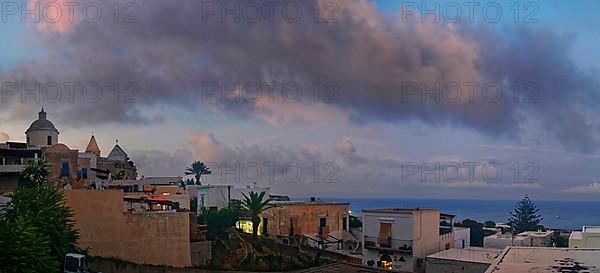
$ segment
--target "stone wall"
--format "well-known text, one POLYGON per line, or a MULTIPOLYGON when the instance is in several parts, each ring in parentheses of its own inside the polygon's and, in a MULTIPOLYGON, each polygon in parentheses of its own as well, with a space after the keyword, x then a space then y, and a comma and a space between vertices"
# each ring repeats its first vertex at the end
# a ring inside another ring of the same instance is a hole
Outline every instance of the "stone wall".
POLYGON ((124 212, 123 193, 119 190, 71 190, 65 192, 66 205, 74 211, 75 228, 79 230, 80 236, 78 246, 83 249, 88 249, 90 255, 94 256, 111 257, 140 264, 166 265, 176 267, 190 267, 192 263, 190 250, 189 213, 185 212, 167 213, 147 213, 133 214, 124 212))
POLYGON ((212 241, 204 241, 200 242, 191 242, 191 255, 192 265, 195 267, 200 267, 209 265, 211 261, 212 257, 212 241))

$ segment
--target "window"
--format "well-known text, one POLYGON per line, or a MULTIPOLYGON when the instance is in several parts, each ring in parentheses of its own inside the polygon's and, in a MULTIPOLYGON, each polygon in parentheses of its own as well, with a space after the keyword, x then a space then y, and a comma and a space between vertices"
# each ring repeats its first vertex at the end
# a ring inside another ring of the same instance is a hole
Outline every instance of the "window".
POLYGON ((323 217, 321 217, 319 223, 319 234, 324 234, 328 233, 328 231, 326 227, 327 225, 327 219, 323 217))
POLYGON ((381 246, 386 247, 391 247, 391 239, 392 235, 391 232, 392 228, 392 224, 390 223, 380 223, 380 225, 378 237, 378 242, 381 246))
POLYGON ((268 218, 266 217, 264 217, 262 221, 262 234, 268 234, 268 218))
POLYGON ((70 169, 69 162, 65 162, 67 161, 63 162, 62 163, 61 168, 60 177, 70 177, 70 169))
POLYGON ((347 229, 347 217, 342 217, 342 228, 345 232, 347 229))
POLYGON ((326 226, 327 222, 326 220, 327 220, 326 218, 322 217, 321 216, 320 221, 319 227, 321 227, 321 228, 326 226))
POLYGON ((88 169, 86 168, 82 168, 81 173, 81 178, 84 179, 88 179, 88 169))
POLYGON ((27 140, 27 144, 30 145, 30 138, 28 135, 27 140))
POLYGON ((289 235, 291 236, 295 235, 300 234, 302 233, 299 224, 299 217, 297 216, 292 216, 290 220, 289 235))
POLYGON ((47 145, 52 145, 52 136, 47 136, 47 145))

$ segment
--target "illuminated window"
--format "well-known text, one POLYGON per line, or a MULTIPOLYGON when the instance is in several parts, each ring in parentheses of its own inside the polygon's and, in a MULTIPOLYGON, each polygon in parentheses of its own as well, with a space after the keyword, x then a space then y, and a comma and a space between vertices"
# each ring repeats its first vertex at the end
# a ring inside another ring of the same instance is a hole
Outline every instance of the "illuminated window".
POLYGON ((392 263, 392 259, 389 255, 385 254, 383 254, 377 264, 378 264, 378 267, 381 268, 389 270, 393 269, 392 263))
MULTIPOLYGON (((245 233, 251 234, 253 231, 252 227, 254 226, 250 220, 240 220, 236 223, 236 227, 241 230, 245 233)), ((258 230, 258 234, 261 235, 260 230, 258 230)))

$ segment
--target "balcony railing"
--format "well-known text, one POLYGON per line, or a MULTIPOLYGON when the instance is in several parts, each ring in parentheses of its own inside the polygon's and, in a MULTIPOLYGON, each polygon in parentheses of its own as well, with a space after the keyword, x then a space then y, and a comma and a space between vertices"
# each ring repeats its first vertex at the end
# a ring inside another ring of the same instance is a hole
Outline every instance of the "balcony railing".
POLYGON ((364 248, 383 249, 397 251, 409 253, 412 253, 412 246, 413 240, 404 240, 389 238, 380 238, 372 236, 364 236, 364 248))
POLYGON ((0 165, 0 173, 19 173, 21 172, 25 169, 26 165, 0 165))

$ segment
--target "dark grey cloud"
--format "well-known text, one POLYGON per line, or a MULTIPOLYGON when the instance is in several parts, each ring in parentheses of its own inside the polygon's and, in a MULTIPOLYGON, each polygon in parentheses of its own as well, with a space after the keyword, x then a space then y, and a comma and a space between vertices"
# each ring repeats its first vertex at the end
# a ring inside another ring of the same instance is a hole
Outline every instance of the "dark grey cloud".
MULTIPOLYGON (((493 37, 488 30, 480 32, 481 45, 488 50, 483 52, 483 57, 480 65, 491 78, 503 81, 521 83, 522 97, 531 93, 523 88, 525 83, 534 83, 536 87, 535 99, 539 102, 521 105, 529 111, 523 113, 522 119, 537 119, 545 131, 550 133, 566 146, 577 151, 587 153, 593 152, 597 140, 595 127, 597 127, 590 115, 599 101, 599 81, 592 75, 593 71, 582 71, 571 59, 571 51, 575 38, 573 34, 558 34, 549 29, 534 29, 523 27, 511 28, 507 38, 493 37)), ((534 128, 522 128, 528 130, 534 128)))
MULTIPOLYGON (((335 1, 340 10, 334 15, 338 23, 313 23, 314 18, 308 15, 308 2, 300 2, 306 14, 296 23, 288 23, 279 15, 271 22, 266 19, 250 24, 243 17, 238 24, 231 15, 223 23, 219 14, 202 21, 203 7, 208 1, 139 1, 138 23, 113 23, 111 16, 104 16, 99 23, 80 22, 64 32, 47 30, 36 32, 37 38, 45 49, 46 57, 19 64, 0 75, 4 81, 81 82, 99 82, 105 89, 103 99, 95 103, 63 103, 55 105, 61 115, 75 124, 106 122, 142 123, 160 121, 165 117, 149 117, 143 112, 144 107, 177 106, 185 111, 197 107, 222 111, 238 118, 263 118, 269 121, 275 116, 290 109, 278 96, 274 102, 225 99, 206 103, 201 101, 202 84, 217 82, 226 84, 271 81, 300 83, 306 93, 317 82, 334 82, 339 88, 336 97, 337 103, 326 104, 327 108, 346 111, 349 121, 363 124, 375 121, 396 123, 416 119, 434 126, 445 125, 471 128, 485 134, 495 136, 518 137, 527 121, 539 122, 541 130, 550 134, 569 148, 592 153, 596 138, 594 124, 584 113, 596 100, 597 81, 585 72, 579 70, 570 58, 573 37, 537 27, 510 27, 501 32, 496 29, 466 25, 406 22, 379 14, 373 3, 366 1, 335 1), (408 97, 402 96, 411 83, 431 90, 437 84, 457 83, 463 87, 459 102, 434 102, 431 96, 422 102, 422 91, 408 97), (484 102, 479 95, 470 103, 465 83, 476 82, 482 86, 493 81, 503 87, 502 98, 494 103, 484 102), (108 87, 115 83, 134 82, 140 86, 134 103, 115 102, 108 87), (521 96, 516 104, 510 86, 516 82, 522 85, 531 82, 539 86, 538 103, 524 103, 521 96)), ((318 112, 312 106, 314 97, 306 95, 298 104, 307 112, 327 116, 327 111, 320 107, 318 112)), ((228 0, 217 3, 231 6, 240 1, 228 0)), ((281 7, 291 1, 279 1, 281 7)))

